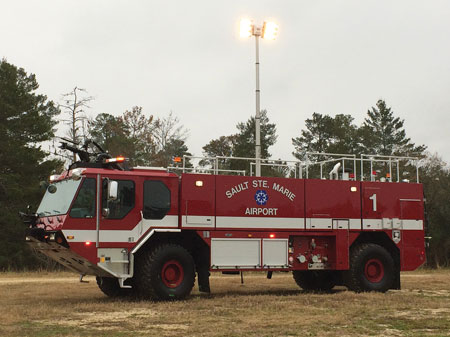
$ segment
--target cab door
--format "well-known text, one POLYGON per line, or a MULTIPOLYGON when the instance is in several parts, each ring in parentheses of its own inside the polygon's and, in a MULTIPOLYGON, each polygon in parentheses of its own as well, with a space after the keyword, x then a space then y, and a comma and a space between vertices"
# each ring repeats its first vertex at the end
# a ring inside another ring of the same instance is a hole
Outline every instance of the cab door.
POLYGON ((120 175, 102 175, 100 183, 101 194, 100 197, 100 212, 99 231, 98 235, 99 239, 99 247, 111 246, 115 246, 126 243, 132 243, 137 239, 133 230, 141 220, 141 214, 138 206, 141 202, 139 196, 142 189, 137 182, 135 178, 119 176, 120 175), (112 189, 116 190, 115 196, 108 195, 108 191, 112 189))
POLYGON ((130 273, 130 255, 129 250, 137 238, 136 239, 135 229, 141 220, 141 215, 138 210, 140 201, 138 197, 140 188, 135 177, 115 175, 102 175, 100 182, 100 211, 99 222, 97 230, 98 242, 97 258, 99 262, 98 266, 114 276, 120 278, 126 278, 130 273))
POLYGON ((130 176, 117 176, 112 175, 102 177, 101 198, 101 218, 99 231, 100 243, 111 247, 111 243, 125 243, 131 246, 135 246, 145 235, 148 231, 154 228, 178 228, 178 181, 177 177, 130 176))

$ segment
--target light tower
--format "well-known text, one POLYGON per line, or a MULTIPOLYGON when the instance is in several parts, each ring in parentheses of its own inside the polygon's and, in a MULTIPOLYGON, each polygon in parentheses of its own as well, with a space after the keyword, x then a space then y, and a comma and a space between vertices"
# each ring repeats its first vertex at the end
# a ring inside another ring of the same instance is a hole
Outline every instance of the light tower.
POLYGON ((261 176, 261 143, 260 120, 261 116, 260 105, 260 99, 259 58, 259 37, 269 40, 273 40, 277 37, 279 26, 273 22, 265 21, 262 26, 255 25, 250 19, 242 19, 240 25, 240 36, 244 38, 248 37, 255 36, 256 58, 256 105, 255 128, 255 148, 256 170, 256 176, 261 176))

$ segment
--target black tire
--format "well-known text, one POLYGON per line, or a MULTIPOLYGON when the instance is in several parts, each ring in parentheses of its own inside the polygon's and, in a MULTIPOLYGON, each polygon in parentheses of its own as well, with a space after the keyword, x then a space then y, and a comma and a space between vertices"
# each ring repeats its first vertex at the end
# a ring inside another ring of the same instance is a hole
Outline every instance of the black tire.
POLYGON ((347 287, 351 290, 358 292, 366 292, 371 291, 384 292, 393 287, 395 276, 395 267, 393 258, 385 248, 376 244, 368 243, 364 243, 351 250, 350 267, 347 277, 347 287))
POLYGON ((117 278, 102 277, 96 277, 97 284, 100 289, 103 293, 109 297, 118 297, 127 296, 131 294, 131 289, 125 288, 121 288, 119 284, 119 282, 117 278))
POLYGON ((298 286, 307 291, 329 291, 336 285, 335 276, 332 271, 300 271, 296 270, 298 271, 293 271, 293 275, 294 279, 298 286))
POLYGON ((162 244, 154 249, 143 254, 137 266, 135 282, 136 287, 139 297, 146 299, 161 300, 180 300, 189 295, 194 285, 195 279, 195 266, 194 261, 190 253, 184 247, 174 244, 162 244))

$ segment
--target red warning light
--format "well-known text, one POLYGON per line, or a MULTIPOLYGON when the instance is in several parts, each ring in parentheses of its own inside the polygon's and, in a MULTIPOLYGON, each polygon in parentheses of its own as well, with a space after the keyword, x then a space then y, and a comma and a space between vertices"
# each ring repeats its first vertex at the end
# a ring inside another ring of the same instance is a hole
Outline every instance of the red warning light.
POLYGON ((85 244, 86 246, 90 246, 91 244, 91 242, 90 241, 86 241, 85 244))
POLYGON ((270 235, 269 233, 269 238, 275 238, 275 234, 271 233, 270 235))

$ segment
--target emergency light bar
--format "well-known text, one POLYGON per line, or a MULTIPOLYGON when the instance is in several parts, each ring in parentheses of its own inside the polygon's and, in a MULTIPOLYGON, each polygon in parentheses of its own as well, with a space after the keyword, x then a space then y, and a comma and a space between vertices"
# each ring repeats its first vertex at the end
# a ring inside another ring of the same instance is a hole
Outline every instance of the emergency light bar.
POLYGON ((119 157, 105 159, 105 163, 121 163, 127 160, 126 158, 122 156, 117 156, 119 157))

